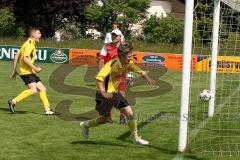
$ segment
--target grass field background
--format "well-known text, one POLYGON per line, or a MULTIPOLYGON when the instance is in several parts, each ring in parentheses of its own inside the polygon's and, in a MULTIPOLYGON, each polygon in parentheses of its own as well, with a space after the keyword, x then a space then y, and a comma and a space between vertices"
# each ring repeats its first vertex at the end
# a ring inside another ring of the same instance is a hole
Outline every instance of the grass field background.
MULTIPOLYGON (((150 146, 140 146, 132 143, 126 126, 118 124, 118 111, 113 110, 115 124, 107 124, 90 130, 90 139, 86 140, 82 135, 79 126, 79 120, 76 120, 79 114, 93 110, 95 105, 94 96, 95 83, 92 80, 84 81, 84 76, 89 68, 81 66, 77 68, 69 74, 64 81, 66 85, 81 86, 88 88, 92 96, 76 95, 71 94, 71 89, 68 94, 58 92, 49 86, 49 79, 54 72, 61 65, 57 64, 40 64, 44 70, 40 74, 41 79, 46 86, 49 99, 52 105, 53 109, 63 100, 70 100, 73 102, 70 108, 71 115, 62 114, 62 117, 43 115, 44 110, 37 95, 22 102, 16 107, 17 113, 12 115, 7 108, 7 100, 15 96, 26 88, 20 78, 15 81, 10 80, 10 75, 12 66, 11 62, 0 62, 0 82, 1 86, 0 99, 0 115, 1 119, 0 124, 0 159, 8 160, 17 159, 54 159, 58 160, 67 159, 84 159, 88 160, 97 159, 103 160, 112 159, 157 159, 161 160, 180 159, 239 159, 238 155, 234 154, 230 157, 228 152, 220 156, 212 150, 218 151, 220 145, 214 147, 214 144, 219 144, 219 141, 227 141, 226 136, 238 136, 238 126, 233 118, 228 124, 221 122, 228 120, 223 118, 225 113, 238 113, 236 101, 232 101, 236 110, 229 110, 229 107, 224 109, 218 110, 218 114, 211 120, 207 120, 207 103, 199 102, 198 97, 199 91, 207 87, 208 83, 209 74, 205 73, 192 73, 191 111, 189 129, 189 144, 188 151, 183 155, 178 155, 177 149, 178 139, 179 116, 181 81, 181 72, 168 71, 158 79, 173 85, 170 92, 157 96, 136 97, 136 103, 133 107, 136 114, 140 128, 139 133, 150 142, 150 146), (235 130, 226 130, 228 127, 235 130), (200 125, 203 121, 207 124, 200 125), (71 119, 72 116, 76 118, 71 119), (221 131, 215 129, 222 129, 221 131)), ((217 106, 227 99, 221 97, 228 97, 229 92, 222 92, 226 89, 238 89, 238 74, 227 75, 223 74, 218 78, 220 91, 217 96, 217 106), (226 77, 231 77, 232 83, 225 81, 226 77)), ((145 86, 138 86, 129 89, 135 91, 152 91, 145 86)), ((236 145, 232 145, 234 153, 237 153, 236 145)), ((240 140, 231 138, 237 145, 240 140)), ((234 92, 235 97, 240 93, 234 92)), ((165 87, 160 85, 157 87, 165 87)), ((64 67, 70 67, 66 65, 64 67)))
MULTIPOLYGON (((208 88, 210 75, 209 73, 201 72, 192 72, 191 85, 190 119, 188 137, 188 147, 185 154, 178 154, 177 150, 178 142, 179 116, 181 85, 181 72, 175 71, 162 71, 154 70, 153 76, 158 82, 158 93, 144 85, 144 81, 135 76, 135 85, 131 87, 128 96, 129 101, 133 106, 138 121, 140 134, 150 142, 149 146, 141 146, 133 144, 129 136, 128 127, 123 125, 118 124, 119 114, 117 110, 113 110, 114 124, 108 124, 90 130, 90 139, 86 140, 82 135, 79 126, 80 121, 94 117, 97 113, 92 112, 95 106, 94 95, 95 97, 95 84, 94 77, 96 73, 96 69, 82 66, 73 69, 73 66, 56 64, 40 64, 43 70, 40 74, 41 79, 47 87, 47 93, 53 109, 63 113, 59 116, 47 116, 43 115, 44 111, 38 94, 18 104, 16 108, 17 113, 12 115, 7 108, 7 100, 15 96, 26 88, 19 76, 16 81, 9 80, 12 66, 11 62, 0 62, 0 113, 1 117, 0 126, 0 131, 1 137, 0 142, 0 159, 60 159, 105 159, 157 159, 161 160, 182 159, 239 159, 240 155, 240 128, 238 124, 240 117, 238 106, 239 106, 239 80, 240 76, 237 74, 218 74, 216 106, 216 115, 212 118, 207 118, 208 103, 201 102, 198 96, 201 90, 208 88), (66 72, 72 72, 65 78, 64 76, 66 72), (61 82, 64 77, 64 84, 61 82)), ((75 40, 57 43, 52 39, 44 39, 39 44, 40 47, 82 48, 97 49, 101 49, 103 41, 99 40, 94 41, 89 39, 75 40)), ((141 51, 168 53, 181 53, 182 49, 182 45, 164 44, 151 44, 141 41, 133 40, 134 50, 141 51)), ((5 45, 20 45, 25 39, 17 38, 1 37, 0 44, 5 45)), ((203 50, 204 47, 194 48, 196 53, 207 54, 209 50, 203 50)))
MULTIPOLYGON (((118 124, 118 111, 114 111, 114 118, 117 123, 105 125, 100 127, 91 129, 90 135, 92 139, 88 140, 84 139, 79 128, 79 121, 65 121, 56 117, 42 115, 44 110, 37 95, 22 102, 16 107, 17 113, 12 115, 8 110, 6 104, 7 99, 11 98, 16 95, 21 91, 26 89, 19 77, 16 82, 9 79, 11 68, 11 62, 0 62, 1 85, 0 108, 1 121, 0 126, 1 129, 0 158, 3 159, 90 159, 168 159, 175 156, 176 153, 178 125, 177 119, 175 119, 178 112, 179 104, 171 101, 166 101, 166 99, 179 101, 180 83, 176 85, 171 94, 166 94, 158 97, 144 98, 137 98, 137 102, 134 108, 139 117, 139 124, 144 122, 156 113, 163 112, 169 113, 173 116, 172 120, 158 120, 147 123, 144 127, 139 130, 140 134, 151 142, 150 146, 144 147, 132 144, 128 136, 122 140, 118 138, 129 130, 126 126, 118 124)), ((93 109, 95 105, 94 100, 95 99, 79 95, 61 94, 51 89, 48 82, 49 76, 60 65, 54 64, 42 64, 43 70, 40 76, 44 84, 46 84, 48 91, 48 96, 53 107, 62 100, 67 99, 74 101, 70 109, 71 113, 78 114, 93 109)), ((78 86, 84 84, 82 76, 88 70, 84 67, 80 67, 75 70, 66 78, 65 83, 78 86)), ((172 74, 165 74, 162 78, 167 81, 172 80, 179 81, 180 74, 174 73, 172 74)), ((93 84, 86 86, 94 89, 96 87, 93 84)))

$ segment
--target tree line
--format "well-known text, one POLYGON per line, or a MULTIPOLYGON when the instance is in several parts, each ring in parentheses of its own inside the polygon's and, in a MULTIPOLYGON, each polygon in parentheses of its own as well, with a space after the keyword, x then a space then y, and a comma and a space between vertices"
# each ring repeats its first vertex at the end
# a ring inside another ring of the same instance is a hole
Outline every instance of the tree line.
MULTIPOLYGON (((103 36, 108 32, 111 31, 111 27, 112 23, 118 23, 121 25, 121 29, 127 38, 131 38, 133 34, 131 29, 134 24, 141 23, 143 29, 137 37, 152 43, 160 42, 171 43, 181 43, 183 39, 183 32, 184 24, 183 17, 180 18, 170 15, 166 17, 157 17, 156 15, 148 16, 147 11, 150 5, 150 0, 103 0, 99 1, 95 0, 20 0, 0 0, 0 35, 8 35, 23 36, 25 33, 27 28, 35 26, 40 27, 44 37, 53 37, 56 30, 62 29, 63 30, 67 30, 69 34, 72 34, 71 38, 82 38, 87 36, 86 31, 91 28, 101 32, 103 36)), ((210 39, 211 34, 206 34, 205 32, 211 32, 212 26, 213 5, 213 1, 205 0, 195 0, 195 19, 194 21, 197 32, 196 36, 200 39, 210 39)), ((228 22, 230 21, 236 25, 239 21, 239 17, 237 12, 224 6, 221 6, 225 8, 223 11, 225 15, 223 21, 228 22)), ((235 32, 239 30, 239 28, 235 28, 231 31, 235 32)), ((221 30, 227 30, 229 26, 227 26, 221 30)), ((203 43, 209 43, 207 41, 203 43)))

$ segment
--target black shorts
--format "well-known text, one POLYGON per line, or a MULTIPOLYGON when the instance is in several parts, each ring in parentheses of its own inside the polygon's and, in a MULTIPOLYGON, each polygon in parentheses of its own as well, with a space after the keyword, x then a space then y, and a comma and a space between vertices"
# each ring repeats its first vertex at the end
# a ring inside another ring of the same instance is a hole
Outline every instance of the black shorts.
POLYGON ((95 98, 96 104, 96 109, 99 113, 99 115, 103 116, 107 116, 111 111, 112 107, 115 107, 117 109, 123 108, 129 106, 129 104, 127 100, 119 93, 114 93, 112 98, 110 99, 106 99, 101 93, 97 92, 96 95, 96 100, 95 98))
POLYGON ((26 75, 20 75, 26 86, 27 85, 31 83, 36 83, 40 81, 41 81, 39 77, 34 74, 30 74, 26 75))

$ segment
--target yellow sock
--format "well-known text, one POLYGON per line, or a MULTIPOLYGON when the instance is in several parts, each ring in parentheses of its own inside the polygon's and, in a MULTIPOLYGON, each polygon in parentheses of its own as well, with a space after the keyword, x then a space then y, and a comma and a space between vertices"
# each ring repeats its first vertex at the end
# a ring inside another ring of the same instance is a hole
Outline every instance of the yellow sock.
POLYGON ((84 122, 85 126, 89 128, 93 127, 97 127, 98 125, 105 124, 106 123, 106 119, 103 117, 98 117, 98 118, 90 120, 84 122))
POLYGON ((90 128, 93 127, 97 127, 99 125, 97 119, 93 119, 91 120, 85 121, 85 123, 86 127, 90 128))
POLYGON ((135 119, 130 120, 128 121, 128 125, 130 129, 131 133, 134 137, 138 137, 137 130, 137 123, 135 119))
POLYGON ((26 89, 28 90, 25 90, 18 95, 17 97, 13 99, 13 103, 16 104, 21 101, 27 98, 27 97, 31 97, 29 96, 33 95, 33 93, 31 89, 26 89))
POLYGON ((46 112, 49 111, 50 111, 50 105, 48 99, 46 95, 46 92, 40 92, 39 95, 42 102, 44 106, 46 112))

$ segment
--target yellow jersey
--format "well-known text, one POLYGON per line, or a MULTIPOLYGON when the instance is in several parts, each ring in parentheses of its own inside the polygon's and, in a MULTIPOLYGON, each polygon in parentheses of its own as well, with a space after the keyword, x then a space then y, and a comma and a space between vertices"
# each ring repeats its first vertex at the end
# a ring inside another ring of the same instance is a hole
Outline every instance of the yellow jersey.
MULTIPOLYGON (((118 91, 118 87, 121 79, 127 72, 131 71, 139 73, 141 73, 142 70, 136 65, 135 65, 133 61, 129 61, 131 62, 128 64, 122 65, 118 57, 115 59, 114 59, 105 64, 103 67, 99 72, 96 77, 96 80, 102 82, 105 89, 108 93, 117 93, 118 91)), ((97 86, 97 87, 99 91, 98 84, 97 86)))
POLYGON ((34 64, 34 62, 36 58, 36 42, 30 38, 21 46, 20 51, 20 75, 34 74, 33 73, 35 72, 23 61, 22 57, 27 57, 31 63, 32 64, 34 64))

